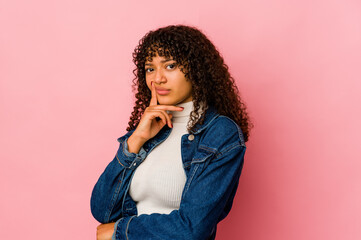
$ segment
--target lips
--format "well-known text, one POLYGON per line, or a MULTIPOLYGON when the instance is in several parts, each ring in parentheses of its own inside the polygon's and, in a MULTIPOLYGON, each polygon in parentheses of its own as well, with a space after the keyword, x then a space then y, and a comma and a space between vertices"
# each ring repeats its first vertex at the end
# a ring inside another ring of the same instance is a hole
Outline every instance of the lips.
POLYGON ((157 93, 160 95, 167 95, 170 91, 170 89, 163 88, 159 87, 157 87, 155 88, 157 93))

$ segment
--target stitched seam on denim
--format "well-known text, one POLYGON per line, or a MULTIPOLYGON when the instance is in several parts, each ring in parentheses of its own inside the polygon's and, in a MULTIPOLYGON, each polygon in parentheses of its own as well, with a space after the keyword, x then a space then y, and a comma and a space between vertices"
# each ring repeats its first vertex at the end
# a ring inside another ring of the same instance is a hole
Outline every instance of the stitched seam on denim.
POLYGON ((132 181, 132 179, 134 175, 135 171, 132 172, 132 173, 126 189, 124 193, 122 204, 123 207, 122 208, 123 211, 124 209, 126 198, 127 194, 128 196, 128 190, 129 192, 130 185, 132 181))
MULTIPOLYGON (((238 142, 236 143, 235 143, 226 148, 221 152, 220 152, 219 156, 220 156, 231 151, 232 150, 239 147, 242 148, 240 147, 244 147, 244 146, 238 143, 238 142)), ((216 159, 219 157, 215 158, 216 159)))
POLYGON ((115 221, 119 223, 115 225, 118 225, 115 227, 114 225, 115 230, 114 228, 114 237, 116 240, 117 232, 117 228, 120 221, 121 220, 117 221, 115 221))
POLYGON ((200 165, 196 165, 195 168, 192 173, 190 177, 187 185, 185 189, 185 192, 189 190, 188 189, 196 172, 199 166, 200 165))
POLYGON ((188 168, 191 164, 191 162, 188 162, 184 163, 184 168, 188 168))
POLYGON ((203 130, 207 128, 213 120, 214 120, 219 116, 221 115, 217 114, 208 122, 208 124, 203 126, 193 134, 198 134, 199 133, 203 130))
POLYGON ((215 149, 202 145, 198 147, 200 148, 198 149, 202 149, 210 152, 208 152, 208 153, 205 157, 201 158, 196 158, 192 159, 191 164, 195 163, 199 163, 203 162, 210 157, 214 155, 215 155, 217 158, 220 153, 217 152, 217 149, 215 149))
POLYGON ((191 164, 195 163, 199 163, 203 162, 210 157, 214 155, 215 154, 208 154, 208 155, 202 158, 192 159, 191 164))
POLYGON ((241 145, 245 146, 245 144, 243 134, 241 128, 237 125, 239 124, 237 124, 230 118, 226 116, 222 116, 224 115, 220 116, 221 117, 226 118, 232 121, 237 128, 238 132, 238 136, 241 143, 241 145))
POLYGON ((168 138, 172 131, 172 128, 169 133, 166 135, 164 139, 160 141, 155 144, 151 144, 154 145, 150 148, 148 150, 149 153, 157 146, 163 142, 168 138))
POLYGON ((112 197, 109 208, 108 212, 106 213, 105 220, 107 222, 109 221, 111 213, 112 212, 115 205, 116 199, 118 196, 121 188, 122 182, 123 181, 118 181, 118 183, 115 191, 112 197))
POLYGON ((132 157, 132 155, 128 155, 127 152, 126 154, 124 150, 125 146, 124 141, 122 144, 122 151, 124 155, 128 157, 132 157))
POLYGON ((217 151, 218 150, 204 145, 201 145, 200 144, 199 149, 208 150, 213 153, 216 153, 217 151))
POLYGON ((127 224, 125 232, 126 238, 128 240, 129 240, 128 237, 128 230, 130 221, 136 216, 132 216, 129 220, 127 224))
POLYGON ((133 130, 132 130, 128 132, 124 135, 121 137, 117 138, 117 140, 119 143, 123 143, 125 138, 128 139, 132 134, 135 130, 134 128, 133 130))
MULTIPOLYGON (((122 205, 121 212, 124 213, 124 204, 126 196, 126 191, 122 197, 121 202, 122 200, 122 204, 121 207, 122 205)), ((124 178, 126 170, 124 170, 122 176, 122 181, 124 178)))
POLYGON ((120 161, 116 153, 116 157, 120 165, 123 165, 121 166, 125 167, 120 161))
MULTIPOLYGON (((239 143, 240 142, 236 142, 232 144, 223 149, 221 152, 219 152, 215 149, 203 145, 199 146, 199 149, 207 150, 212 152, 213 154, 210 155, 214 155, 215 155, 215 159, 216 159, 222 155, 230 151, 239 146, 245 146, 239 143)), ((204 161, 211 156, 209 155, 205 156, 207 157, 201 158, 193 159, 191 163, 199 163, 204 161)))

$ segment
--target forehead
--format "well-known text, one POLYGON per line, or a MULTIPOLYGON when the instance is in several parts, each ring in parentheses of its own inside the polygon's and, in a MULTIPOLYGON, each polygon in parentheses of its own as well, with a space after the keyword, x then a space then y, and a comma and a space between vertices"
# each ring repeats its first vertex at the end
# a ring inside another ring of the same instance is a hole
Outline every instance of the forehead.
POLYGON ((148 63, 157 62, 163 63, 174 60, 171 56, 169 57, 163 57, 157 56, 155 57, 154 57, 150 59, 146 58, 148 59, 145 61, 146 66, 148 63))
POLYGON ((163 44, 157 44, 153 43, 150 47, 148 47, 146 51, 145 62, 150 62, 154 61, 154 58, 158 61, 169 59, 175 59, 171 56, 170 49, 167 47, 161 45, 163 44))

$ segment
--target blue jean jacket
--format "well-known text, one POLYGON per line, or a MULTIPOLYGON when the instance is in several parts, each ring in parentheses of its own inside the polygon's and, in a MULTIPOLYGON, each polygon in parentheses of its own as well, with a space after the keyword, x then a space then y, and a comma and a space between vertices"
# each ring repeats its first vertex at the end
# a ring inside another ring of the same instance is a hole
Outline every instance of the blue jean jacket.
POLYGON ((198 125, 194 134, 186 134, 181 137, 181 151, 184 170, 187 178, 182 195, 179 210, 174 210, 169 214, 144 214, 137 216, 137 210, 136 205, 129 194, 130 183, 135 170, 152 150, 169 136, 172 129, 165 126, 158 134, 143 145, 138 154, 128 152, 127 140, 134 130, 117 139, 120 145, 114 158, 107 166, 94 187, 91 197, 91 210, 95 219, 101 223, 116 222, 113 239, 141 240, 156 239, 168 240, 189 239, 199 240, 208 239, 215 239, 217 223, 226 217, 230 211, 237 188, 243 165, 246 147, 241 129, 234 121, 227 117, 218 114, 213 106, 206 111, 204 124, 198 125))

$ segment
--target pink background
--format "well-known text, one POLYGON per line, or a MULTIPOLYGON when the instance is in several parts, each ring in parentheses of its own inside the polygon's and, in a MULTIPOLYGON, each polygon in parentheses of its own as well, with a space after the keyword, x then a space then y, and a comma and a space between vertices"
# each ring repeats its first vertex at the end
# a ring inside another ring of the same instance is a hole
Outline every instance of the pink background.
POLYGON ((97 222, 91 216, 89 203, 91 191, 97 179, 118 148, 117 138, 124 134, 133 104, 131 85, 133 64, 131 54, 139 39, 148 31, 165 25, 178 23, 194 25, 203 30, 219 49, 235 78, 255 124, 247 149, 244 170, 231 214, 219 226, 218 239, 277 240, 332 239, 361 239, 361 156, 360 151, 361 93, 361 2, 355 0, 311 1, 269 0, 216 2, 208 1, 150 1, 38 0, 28 1, 0 1, 0 233, 1 239, 95 239, 97 222))

